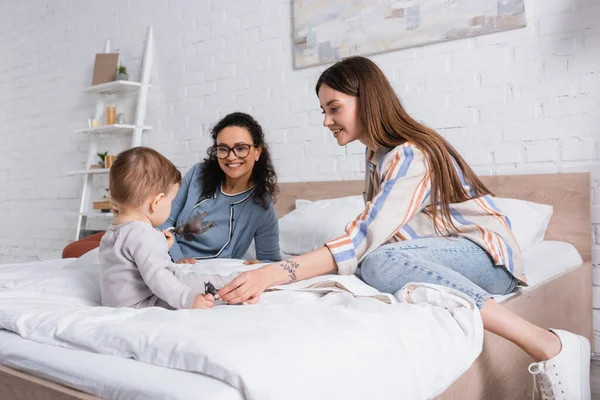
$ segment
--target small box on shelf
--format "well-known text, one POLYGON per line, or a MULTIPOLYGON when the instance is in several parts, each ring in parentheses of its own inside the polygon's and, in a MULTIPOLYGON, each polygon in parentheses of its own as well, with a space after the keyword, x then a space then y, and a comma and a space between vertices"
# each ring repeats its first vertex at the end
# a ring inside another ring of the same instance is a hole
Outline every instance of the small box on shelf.
POLYGON ((110 212, 111 210, 111 205, 109 201, 103 201, 99 202, 93 202, 93 209, 97 210, 101 210, 103 212, 110 212))

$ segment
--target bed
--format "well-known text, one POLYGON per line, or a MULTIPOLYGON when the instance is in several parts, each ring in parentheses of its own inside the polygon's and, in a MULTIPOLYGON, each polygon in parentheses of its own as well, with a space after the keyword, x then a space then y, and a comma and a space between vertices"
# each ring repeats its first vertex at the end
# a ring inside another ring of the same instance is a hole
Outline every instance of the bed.
MULTIPOLYGON (((484 182, 498 195, 549 204, 554 207, 554 214, 546 234, 546 240, 571 243, 578 251, 583 262, 575 266, 561 270, 559 266, 551 276, 540 275, 532 287, 501 300, 505 306, 536 324, 570 330, 592 339, 591 255, 591 234, 588 174, 563 174, 558 175, 508 176, 483 177, 484 182)), ((11 358, 5 352, 2 363, 30 372, 26 373, 4 366, 0 366, 0 398, 90 399, 95 397, 69 388, 65 384, 81 388, 101 382, 99 371, 88 366, 87 376, 80 366, 103 365, 109 372, 116 361, 101 355, 88 353, 81 357, 103 358, 102 362, 85 358, 72 358, 79 361, 80 385, 61 379, 59 371, 50 373, 53 367, 53 361, 72 355, 74 350, 53 348, 47 345, 25 344, 19 338, 3 332, 0 343, 11 343, 10 348, 28 347, 30 355, 20 354, 20 361, 15 353, 11 358), (36 354, 43 354, 46 359, 36 362, 36 354), (49 378, 64 385, 39 378, 33 375, 49 378)), ((526 399, 531 393, 531 377, 525 372, 530 360, 517 348, 492 334, 486 333, 482 353, 469 370, 441 395, 438 399, 526 399)), ((281 185, 281 195, 277 204, 279 216, 293 210, 295 198, 313 199, 334 198, 363 192, 362 181, 339 182, 287 183, 281 185)), ((235 399, 236 393, 233 388, 216 385, 214 398, 235 399)), ((112 370, 126 370, 139 362, 131 360, 121 360, 120 367, 112 370)), ((193 378, 179 376, 172 378, 173 385, 193 378)), ((537 250, 542 253, 561 245, 546 242, 546 249, 537 250)), ((66 375, 69 371, 67 362, 62 373, 66 375)))

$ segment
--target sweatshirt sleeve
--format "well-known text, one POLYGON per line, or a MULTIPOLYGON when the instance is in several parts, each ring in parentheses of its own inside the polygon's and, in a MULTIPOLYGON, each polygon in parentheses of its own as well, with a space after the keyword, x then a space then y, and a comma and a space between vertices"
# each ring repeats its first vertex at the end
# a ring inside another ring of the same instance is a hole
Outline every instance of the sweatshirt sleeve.
POLYGON ((353 274, 362 260, 370 253, 393 237, 414 215, 428 205, 429 197, 430 177, 424 156, 416 147, 408 145, 397 146, 392 152, 386 155, 378 172, 381 182, 379 189, 371 201, 366 204, 365 209, 355 220, 347 224, 344 235, 325 244, 331 252, 337 265, 339 274, 353 274))
POLYGON ((256 252, 257 259, 264 262, 268 261, 272 262, 281 261, 281 255, 279 241, 279 223, 274 206, 271 204, 266 213, 265 218, 257 230, 254 238, 255 242, 256 252))
POLYGON ((167 267, 173 264, 169 256, 167 242, 162 233, 157 231, 152 228, 148 230, 134 238, 128 247, 132 257, 145 283, 156 296, 165 301, 172 307, 176 309, 188 309, 192 307, 195 298, 198 293, 194 292, 187 286, 179 281, 173 273, 167 267))

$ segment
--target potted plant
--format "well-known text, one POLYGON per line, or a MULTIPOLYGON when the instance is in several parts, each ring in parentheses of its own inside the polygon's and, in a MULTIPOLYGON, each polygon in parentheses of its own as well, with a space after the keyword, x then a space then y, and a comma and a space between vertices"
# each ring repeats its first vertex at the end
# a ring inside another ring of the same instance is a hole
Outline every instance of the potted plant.
POLYGON ((101 153, 97 153, 97 155, 100 159, 101 160, 98 164, 100 168, 104 168, 105 166, 105 159, 108 154, 108 150, 107 152, 101 153))
POLYGON ((116 80, 123 80, 127 81, 129 78, 128 74, 127 69, 124 65, 120 65, 117 70, 116 76, 116 80))

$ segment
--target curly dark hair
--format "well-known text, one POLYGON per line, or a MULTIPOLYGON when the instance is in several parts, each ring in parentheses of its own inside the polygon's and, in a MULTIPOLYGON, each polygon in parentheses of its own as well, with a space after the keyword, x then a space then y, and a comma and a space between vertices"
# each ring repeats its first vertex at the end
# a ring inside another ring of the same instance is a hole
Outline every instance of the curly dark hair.
POLYGON ((213 141, 213 145, 207 151, 207 156, 201 165, 200 183, 202 188, 202 198, 213 197, 225 178, 225 174, 220 167, 215 153, 216 141, 218 134, 224 129, 231 126, 246 128, 252 137, 253 144, 262 149, 259 160, 254 165, 250 179, 256 185, 256 189, 254 193, 254 200, 266 209, 269 207, 268 198, 269 196, 274 202, 279 191, 276 173, 271 158, 268 146, 265 141, 263 129, 257 121, 251 116, 245 113, 239 112, 234 112, 226 116, 213 127, 211 134, 213 141))

